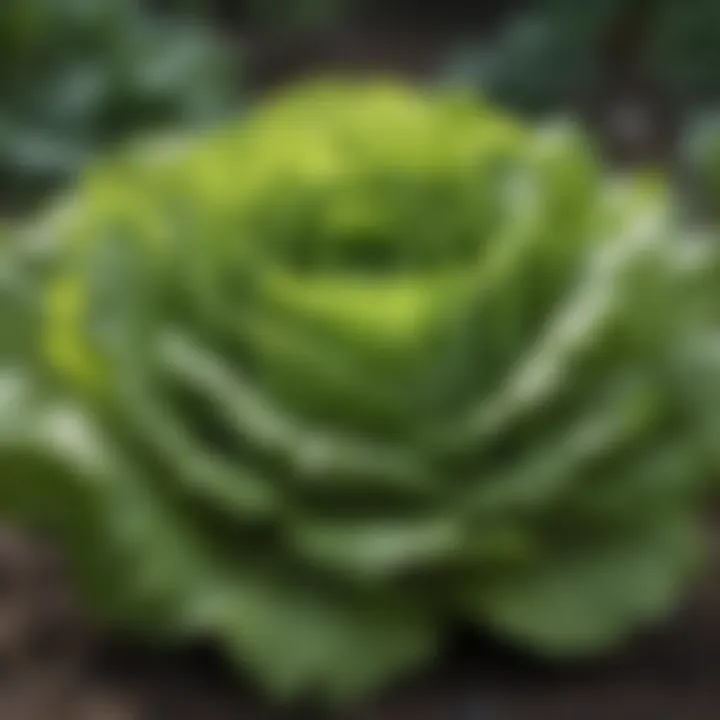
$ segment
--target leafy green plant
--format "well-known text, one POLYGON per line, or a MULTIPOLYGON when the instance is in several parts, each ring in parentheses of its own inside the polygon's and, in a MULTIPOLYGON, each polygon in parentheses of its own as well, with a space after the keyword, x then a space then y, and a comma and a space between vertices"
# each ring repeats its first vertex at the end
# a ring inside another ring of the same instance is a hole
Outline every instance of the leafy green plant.
POLYGON ((255 111, 245 124, 163 146, 142 146, 90 171, 77 192, 7 249, 2 302, 5 317, 24 319, 6 347, 0 385, 0 509, 58 535, 96 608, 121 627, 169 640, 211 635, 276 698, 309 694, 335 703, 355 699, 431 658, 453 623, 468 620, 535 653, 561 658, 607 651, 672 608, 696 569, 701 552, 697 524, 708 453, 706 429, 696 408, 708 386, 692 391, 714 258, 708 245, 679 243, 660 183, 645 178, 608 183, 584 139, 569 128, 532 129, 461 96, 427 95, 390 83, 322 84, 302 87, 255 111))
POLYGON ((662 79, 671 95, 683 107, 694 110, 714 103, 720 91, 720 6, 712 0, 692 0, 688 2, 678 3, 671 0, 657 0, 657 8, 649 39, 649 60, 658 77, 662 79))
POLYGON ((73 176, 93 155, 136 133, 183 124, 193 125, 216 117, 234 107, 236 91, 232 79, 232 61, 218 39, 193 18, 153 17, 135 0, 4 0, 0 5, 0 189, 7 203, 64 181, 73 176))
POLYGON ((547 0, 540 8, 522 15, 501 29, 497 39, 472 43, 453 52, 442 72, 448 80, 463 85, 477 86, 484 93, 506 105, 533 114, 567 109, 600 80, 602 50, 608 28, 622 3, 617 0, 596 0, 580 3, 569 0, 547 0))
POLYGON ((694 219, 715 224, 720 218, 720 115, 716 109, 696 115, 694 121, 688 124, 683 140, 681 158, 682 158, 684 197, 694 219))
MULTIPOLYGON (((528 113, 546 113, 575 107, 579 100, 584 101, 608 76, 607 61, 618 51, 607 44, 614 33, 632 31, 638 35, 632 40, 638 47, 627 50, 635 54, 644 73, 662 85, 670 98, 684 108, 695 108, 713 100, 720 90, 720 7, 714 0, 695 0, 679 3, 674 0, 639 0, 634 5, 640 12, 627 17, 633 28, 622 27, 624 14, 634 4, 616 0, 590 0, 586 2, 571 0, 545 0, 538 8, 521 16, 502 30, 496 40, 473 43, 453 53, 441 74, 453 82, 475 86, 499 101, 528 113)), ((613 82, 622 82, 616 71, 613 82)))

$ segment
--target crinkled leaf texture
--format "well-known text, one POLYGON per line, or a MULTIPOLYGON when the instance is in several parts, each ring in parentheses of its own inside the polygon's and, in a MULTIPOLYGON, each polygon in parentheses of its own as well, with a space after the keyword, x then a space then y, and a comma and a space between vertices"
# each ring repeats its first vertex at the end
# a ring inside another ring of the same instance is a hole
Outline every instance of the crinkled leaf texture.
POLYGON ((701 360, 705 379, 716 379, 716 360, 703 348, 718 262, 708 242, 681 242, 659 183, 642 178, 608 182, 583 139, 569 127, 530 130, 486 106, 387 84, 321 84, 290 91, 242 124, 201 138, 142 148, 90 171, 78 190, 21 239, 4 246, 2 276, 3 368, 0 380, 0 509, 58 535, 99 613, 124 628, 169 641, 210 635, 276 698, 309 696, 337 703, 358 699, 430 659, 453 624, 468 619, 533 651, 557 657, 605 651, 670 610, 690 580, 702 551, 697 531, 712 425, 690 376, 701 360))

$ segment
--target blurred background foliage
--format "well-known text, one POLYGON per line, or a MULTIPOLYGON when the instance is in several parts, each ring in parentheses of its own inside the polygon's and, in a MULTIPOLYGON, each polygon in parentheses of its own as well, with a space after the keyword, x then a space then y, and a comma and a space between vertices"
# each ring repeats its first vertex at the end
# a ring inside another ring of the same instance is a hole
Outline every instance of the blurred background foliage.
POLYGON ((155 13, 136 0, 4 0, 0 5, 0 187, 6 207, 55 186, 73 176, 93 155, 134 134, 146 131, 205 122, 233 108, 238 95, 230 54, 216 34, 184 10, 171 15, 155 13))
POLYGON ((568 108, 603 80, 607 66, 631 55, 636 68, 661 83, 670 98, 685 108, 695 108, 715 98, 720 91, 720 4, 711 0, 540 0, 500 30, 494 39, 471 42, 451 51, 444 73, 451 80, 472 85, 514 108, 531 113, 545 113, 568 108))
POLYGON ((682 152, 686 173, 685 182, 687 189, 685 196, 686 204, 694 217, 717 225, 720 221, 720 110, 711 108, 699 115, 695 122, 690 123, 683 139, 682 152))
POLYGON ((494 38, 472 41, 456 49, 451 49, 444 72, 448 80, 473 87, 516 109, 531 113, 541 113, 565 108, 575 102, 578 95, 598 83, 601 66, 600 59, 606 32, 624 0, 591 0, 587 3, 568 0, 548 0, 511 21, 494 38))

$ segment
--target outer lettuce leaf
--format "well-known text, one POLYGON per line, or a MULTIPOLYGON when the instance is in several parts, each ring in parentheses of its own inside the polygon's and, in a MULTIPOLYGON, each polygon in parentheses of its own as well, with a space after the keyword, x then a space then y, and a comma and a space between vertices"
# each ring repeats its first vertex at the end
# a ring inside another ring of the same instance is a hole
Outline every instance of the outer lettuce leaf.
POLYGON ((625 638, 628 627, 647 626, 670 614, 692 579, 702 557, 702 543, 691 520, 658 518, 655 526, 643 528, 627 537, 598 539, 596 547, 565 547, 528 570, 509 575, 494 582, 480 581, 476 590, 470 589, 466 596, 468 613, 480 623, 489 623, 509 637, 516 638, 542 654, 560 659, 594 654, 616 648, 625 638))

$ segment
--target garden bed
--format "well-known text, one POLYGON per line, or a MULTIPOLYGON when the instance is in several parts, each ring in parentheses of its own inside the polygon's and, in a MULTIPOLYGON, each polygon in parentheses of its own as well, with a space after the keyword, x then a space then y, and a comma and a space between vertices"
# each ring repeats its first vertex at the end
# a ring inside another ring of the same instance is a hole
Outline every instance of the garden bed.
MULTIPOLYGON (((716 562, 707 580, 678 616, 636 641, 624 651, 593 665, 552 668, 520 657, 481 639, 459 639, 442 665, 359 713, 353 720, 717 720, 720 703, 717 670, 720 666, 720 562, 716 562)), ((258 702, 251 689, 239 687, 235 677, 210 648, 161 653, 128 647, 107 639, 88 641, 84 626, 63 604, 67 587, 39 549, 16 542, 4 552, 0 546, 0 628, 27 625, 30 639, 45 625, 45 613, 60 612, 59 630, 51 628, 30 653, 9 651, 0 663, 0 720, 264 720, 275 716, 258 702), (57 590, 61 610, 43 602, 57 590), (23 567, 33 568, 23 590, 23 567), (32 616, 34 598, 42 600, 32 616)), ((426 21, 400 31, 389 19, 387 27, 375 21, 371 30, 345 29, 322 39, 292 44, 264 38, 255 39, 253 81, 264 88, 324 68, 393 72, 412 77, 425 77, 454 38, 468 30, 455 21, 436 28, 426 21)), ((302 720, 319 720, 312 713, 302 720)))

